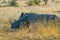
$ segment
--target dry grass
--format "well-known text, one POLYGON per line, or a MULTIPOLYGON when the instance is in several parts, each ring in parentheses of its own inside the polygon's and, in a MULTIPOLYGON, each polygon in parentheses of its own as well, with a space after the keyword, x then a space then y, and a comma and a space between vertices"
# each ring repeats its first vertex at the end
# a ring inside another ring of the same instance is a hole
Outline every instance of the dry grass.
POLYGON ((26 28, 26 26, 22 26, 25 28, 17 29, 13 29, 5 28, 2 30, 0 30, 0 40, 60 40, 60 27, 58 25, 60 25, 60 22, 59 24, 56 22, 54 23, 52 22, 48 24, 46 23, 42 24, 42 23, 38 21, 35 23, 30 25, 29 28, 26 28))
MULTIPOLYGON (((19 4, 20 6, 19 7, 0 7, 0 40, 60 40, 60 20, 59 21, 56 21, 56 23, 49 23, 49 24, 44 23, 43 24, 41 22, 38 22, 32 25, 32 23, 29 28, 22 28, 22 29, 11 29, 11 24, 10 25, 9 19, 12 20, 12 21, 16 19, 17 20, 21 13, 21 12, 34 12, 34 13, 43 13, 43 14, 55 14, 55 15, 60 16, 60 5, 58 5, 56 6, 56 5, 54 6, 47 5, 47 6, 30 6, 30 7, 26 6, 26 4, 24 4, 25 2, 22 1, 22 2, 20 2, 20 4, 19 4), (21 5, 21 4, 23 4, 21 5), (44 25, 43 25, 44 24, 44 25)), ((24 27, 25 27, 25 26, 24 27)))

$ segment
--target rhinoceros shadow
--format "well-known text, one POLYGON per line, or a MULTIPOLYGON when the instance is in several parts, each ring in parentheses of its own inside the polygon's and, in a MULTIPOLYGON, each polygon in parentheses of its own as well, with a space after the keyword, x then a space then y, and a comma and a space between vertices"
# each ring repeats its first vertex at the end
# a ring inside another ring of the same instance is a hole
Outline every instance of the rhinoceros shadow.
POLYGON ((40 22, 46 21, 48 24, 48 21, 52 20, 56 20, 58 17, 56 15, 46 14, 42 14, 30 13, 21 13, 21 15, 18 20, 17 20, 12 23, 12 27, 10 28, 20 28, 20 25, 25 22, 28 28, 31 22, 32 23, 36 23, 37 20, 42 21, 40 22))

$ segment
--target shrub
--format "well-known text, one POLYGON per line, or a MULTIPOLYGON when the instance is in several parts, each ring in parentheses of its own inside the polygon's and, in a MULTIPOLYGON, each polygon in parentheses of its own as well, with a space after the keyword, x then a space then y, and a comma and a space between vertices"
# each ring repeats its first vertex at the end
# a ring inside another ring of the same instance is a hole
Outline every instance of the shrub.
POLYGON ((42 1, 40 0, 28 0, 27 4, 29 5, 27 6, 36 5, 40 5, 38 4, 42 1))
POLYGON ((10 3, 10 6, 18 6, 17 0, 12 0, 8 3, 10 3))
POLYGON ((48 0, 43 0, 45 4, 46 6, 48 2, 48 0))

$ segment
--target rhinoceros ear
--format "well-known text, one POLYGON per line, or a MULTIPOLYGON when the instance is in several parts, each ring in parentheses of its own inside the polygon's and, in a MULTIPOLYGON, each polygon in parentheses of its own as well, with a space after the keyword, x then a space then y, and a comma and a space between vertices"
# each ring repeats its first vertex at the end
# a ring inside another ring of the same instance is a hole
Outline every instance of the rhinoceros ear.
POLYGON ((24 11, 23 13, 22 11, 21 16, 24 15, 24 11))

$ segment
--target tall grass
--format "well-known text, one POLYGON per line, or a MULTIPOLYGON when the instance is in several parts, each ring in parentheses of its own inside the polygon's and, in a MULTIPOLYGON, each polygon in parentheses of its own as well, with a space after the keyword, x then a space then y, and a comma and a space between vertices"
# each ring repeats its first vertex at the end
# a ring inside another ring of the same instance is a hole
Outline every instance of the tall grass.
POLYGON ((37 20, 37 22, 33 23, 32 22, 29 26, 29 29, 26 25, 22 24, 21 27, 23 27, 18 30, 17 28, 17 30, 13 29, 9 29, 7 28, 6 30, 5 26, 3 30, 0 30, 0 36, 1 34, 0 38, 1 36, 1 40, 60 40, 59 37, 60 39, 60 25, 59 27, 60 23, 60 20, 56 19, 58 20, 53 20, 55 21, 51 20, 50 20, 47 24, 45 20, 43 24, 41 21, 37 20), (4 31, 4 29, 5 29, 5 30, 4 31))

